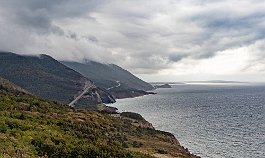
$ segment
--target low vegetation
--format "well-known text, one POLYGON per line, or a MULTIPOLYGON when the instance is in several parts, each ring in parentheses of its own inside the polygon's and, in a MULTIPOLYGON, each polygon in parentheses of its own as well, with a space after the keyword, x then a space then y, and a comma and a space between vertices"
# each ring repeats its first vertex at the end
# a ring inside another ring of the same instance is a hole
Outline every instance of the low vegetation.
MULTIPOLYGON (((169 153, 174 156, 179 157, 192 157, 181 147, 172 141, 172 135, 166 132, 157 131, 153 129, 147 129, 134 126, 130 120, 123 119, 94 111, 81 110, 77 111, 74 109, 54 101, 49 101, 41 99, 26 93, 22 90, 15 90, 16 88, 8 87, 6 83, 1 85, 0 94, 0 158, 17 157, 25 158, 36 157, 61 157, 65 158, 69 157, 110 158, 148 158, 161 151, 157 150, 157 146, 163 148, 163 153, 169 153)), ((139 117, 139 116, 124 113, 130 117, 139 117)))

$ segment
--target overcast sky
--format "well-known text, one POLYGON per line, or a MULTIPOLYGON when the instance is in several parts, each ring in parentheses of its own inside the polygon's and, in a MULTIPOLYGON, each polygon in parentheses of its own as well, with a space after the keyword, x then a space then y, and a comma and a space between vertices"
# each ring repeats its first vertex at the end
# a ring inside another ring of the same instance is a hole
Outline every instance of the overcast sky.
POLYGON ((217 79, 228 80, 255 81, 265 81, 265 1, 257 0, 0 0, 0 50, 24 54, 48 54, 59 60, 65 60, 82 61, 87 58, 105 63, 112 63, 117 64, 127 69, 143 79, 150 81, 172 81, 195 80, 213 80, 217 79))

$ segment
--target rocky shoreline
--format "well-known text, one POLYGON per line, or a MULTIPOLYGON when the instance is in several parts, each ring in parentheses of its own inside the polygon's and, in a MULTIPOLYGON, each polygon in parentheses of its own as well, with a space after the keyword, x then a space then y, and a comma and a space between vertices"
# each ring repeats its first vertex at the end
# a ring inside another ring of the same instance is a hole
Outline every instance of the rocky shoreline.
POLYGON ((171 133, 163 131, 156 130, 151 123, 144 119, 140 114, 131 112, 123 112, 121 113, 111 114, 111 116, 116 117, 118 117, 122 119, 127 120, 132 122, 131 124, 138 127, 142 128, 147 129, 158 131, 167 135, 168 141, 171 145, 171 147, 175 148, 175 151, 170 151, 169 148, 164 148, 160 150, 162 151, 157 151, 159 152, 152 155, 153 156, 159 158, 172 158, 179 157, 176 155, 183 156, 184 156, 188 158, 201 158, 201 157, 191 153, 190 153, 189 149, 182 146, 181 145, 175 136, 171 133), (179 155, 180 152, 183 155, 179 155))
MULTIPOLYGON (((158 150, 157 153, 152 154, 152 156, 159 158, 166 158, 183 157, 181 156, 192 158, 200 158, 200 156, 195 155, 189 152, 188 148, 186 148, 182 146, 174 135, 168 132, 156 130, 151 123, 144 119, 140 114, 131 112, 123 112, 121 113, 117 112, 118 108, 110 106, 105 105, 103 104, 100 111, 111 115, 111 116, 120 118, 127 121, 131 122, 131 124, 137 127, 145 129, 148 129, 161 132, 168 136, 168 141, 169 141, 171 145, 158 150), (179 155, 180 152, 183 155, 179 155)), ((156 94, 155 92, 148 92, 140 90, 136 91, 131 91, 127 90, 129 91, 116 91, 108 92, 116 99, 120 99, 131 98, 140 97, 145 95, 156 94)), ((168 87, 156 87, 159 88, 170 88, 168 87)), ((149 154, 151 153, 147 153, 145 154, 149 154)))
MULTIPOLYGON (((107 106, 108 111, 106 112, 110 112, 112 116, 121 118, 127 120, 131 121, 133 125, 138 127, 143 128, 155 130, 157 131, 152 124, 146 120, 138 113, 130 112, 126 112, 118 113, 118 108, 114 107, 107 106)), ((188 157, 193 158, 200 158, 200 156, 198 156, 189 152, 188 148, 186 148, 182 146, 181 145, 175 136, 171 133, 163 131, 159 131, 165 133, 170 137, 168 137, 172 145, 176 147, 176 151, 181 152, 188 157)), ((125 97, 125 95, 119 95, 119 98, 116 97, 115 99, 121 99, 138 97, 151 94, 157 94, 154 92, 148 92, 142 91, 142 93, 137 93, 134 95, 133 96, 131 95, 125 97)), ((172 158, 177 157, 179 156, 174 156, 174 154, 160 151, 160 153, 153 154, 154 157, 161 158, 172 158)), ((127 93, 122 93, 125 94, 127 93)))

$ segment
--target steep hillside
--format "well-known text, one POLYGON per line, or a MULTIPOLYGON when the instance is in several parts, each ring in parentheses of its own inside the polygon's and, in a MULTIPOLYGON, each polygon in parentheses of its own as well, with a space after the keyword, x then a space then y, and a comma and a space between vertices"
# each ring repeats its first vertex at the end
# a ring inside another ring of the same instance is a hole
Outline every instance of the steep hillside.
POLYGON ((63 61, 62 63, 71 68, 79 72, 92 80, 97 84, 107 89, 108 88, 112 87, 117 86, 117 81, 119 81, 121 85, 121 87, 124 87, 124 89, 128 88, 132 89, 143 90, 147 91, 153 89, 153 86, 149 84, 138 78, 126 70, 125 70, 118 66, 113 64, 104 64, 92 61, 88 61, 85 63, 69 62, 63 61))
MULTIPOLYGON (((60 101, 64 103, 69 103, 84 87, 88 83, 92 85, 93 83, 88 79, 84 77, 79 73, 64 65, 59 62, 51 57, 46 55, 32 56, 26 56, 18 55, 13 53, 5 52, 0 52, 0 74, 3 78, 7 79, 23 88, 29 92, 40 97, 48 99, 60 101)), ((88 98, 87 100, 88 102, 94 98, 88 98)))
POLYGON ((12 94, 16 93, 14 94, 29 94, 29 92, 28 92, 22 88, 14 84, 7 80, 0 77, 0 92, 12 93, 12 94))
POLYGON ((193 158, 196 156, 190 154, 187 150, 180 146, 178 142, 172 134, 166 132, 158 131, 150 127, 142 117, 133 113, 126 113, 121 115, 117 114, 113 116, 106 114, 90 111, 76 111, 68 106, 57 102, 44 100, 31 95, 23 94, 18 91, 3 89, 4 85, 0 83, 0 158, 16 157, 25 158, 31 157, 68 158, 72 157, 95 158, 135 158, 164 157, 193 158))

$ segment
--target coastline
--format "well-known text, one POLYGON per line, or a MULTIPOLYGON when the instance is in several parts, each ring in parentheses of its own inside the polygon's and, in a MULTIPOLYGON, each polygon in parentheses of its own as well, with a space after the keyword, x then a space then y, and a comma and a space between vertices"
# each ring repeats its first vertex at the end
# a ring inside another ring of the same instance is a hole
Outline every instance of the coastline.
MULTIPOLYGON (((114 108, 116 113, 115 114, 111 114, 112 116, 117 117, 134 122, 134 125, 138 126, 142 128, 152 129, 166 134, 170 136, 169 137, 171 144, 174 149, 175 146, 175 151, 181 152, 183 154, 191 158, 201 158, 201 157, 191 153, 188 149, 181 145, 175 135, 171 133, 166 131, 162 131, 154 128, 153 124, 150 122, 146 120, 142 116, 140 113, 128 112, 125 113, 133 113, 133 114, 141 116, 143 119, 141 121, 126 117, 119 116, 125 112, 119 112, 117 107, 113 106, 107 106, 113 108, 114 108)), ((163 153, 156 153, 151 155, 157 158, 173 158, 178 157, 180 156, 175 156, 173 155, 177 153, 173 153, 164 152, 166 153, 161 152, 163 153)), ((146 95, 140 95, 142 96, 138 96, 126 98, 117 99, 117 100, 130 99, 146 96, 146 95)), ((151 94, 155 94, 157 93, 153 93, 151 94)), ((148 95, 150 94, 146 94, 148 95)))
POLYGON ((118 102, 112 105, 118 108, 120 112, 129 111, 139 113, 150 122, 153 124, 156 129, 173 133, 183 146, 189 148, 191 152, 202 157, 244 157, 245 154, 248 157, 263 157, 264 153, 264 148, 262 148, 262 136, 258 134, 263 132, 260 126, 263 122, 259 119, 264 117, 264 114, 260 112, 260 109, 264 108, 264 96, 265 86, 257 84, 227 86, 225 85, 192 85, 186 84, 186 85, 174 87, 173 89, 164 89, 156 90, 157 95, 152 95, 131 99, 116 100, 118 102), (244 139, 239 139, 237 144, 246 144, 243 146, 233 146, 235 138, 246 138, 244 139), (231 134, 227 135, 225 133, 235 133, 238 132, 237 136, 231 134), (256 133, 254 133, 250 130, 245 129, 255 129, 256 133), (254 96, 256 98, 254 103, 252 100, 254 96), (246 103, 242 107, 242 102, 246 103))
POLYGON ((106 104, 105 108, 104 106, 102 111, 104 111, 108 113, 119 113, 118 110, 118 108, 114 106, 108 106, 111 105, 117 102, 117 100, 130 99, 141 97, 149 95, 154 95, 158 93, 152 92, 142 91, 145 92, 138 95, 130 96, 128 96, 119 98, 115 98, 115 97, 114 95, 115 101, 116 102, 104 103, 106 104))
POLYGON ((135 90, 123 90, 121 91, 110 91, 110 93, 115 99, 115 100, 119 99, 134 98, 143 96, 148 95, 156 94, 156 93, 151 91, 135 90))

